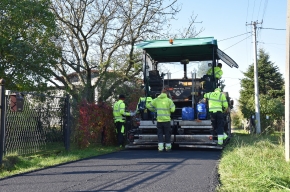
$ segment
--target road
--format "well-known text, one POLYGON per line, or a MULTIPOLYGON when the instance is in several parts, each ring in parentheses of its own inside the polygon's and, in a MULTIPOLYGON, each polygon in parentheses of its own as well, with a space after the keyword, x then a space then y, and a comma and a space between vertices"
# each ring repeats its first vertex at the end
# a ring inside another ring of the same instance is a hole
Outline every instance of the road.
POLYGON ((64 192, 87 191, 106 191, 119 192, 123 191, 148 192, 154 191, 163 192, 206 192, 215 191, 218 181, 217 167, 221 152, 220 150, 200 149, 177 149, 170 152, 158 152, 157 149, 128 149, 87 159, 86 159, 28 173, 0 180, 0 192, 64 192))

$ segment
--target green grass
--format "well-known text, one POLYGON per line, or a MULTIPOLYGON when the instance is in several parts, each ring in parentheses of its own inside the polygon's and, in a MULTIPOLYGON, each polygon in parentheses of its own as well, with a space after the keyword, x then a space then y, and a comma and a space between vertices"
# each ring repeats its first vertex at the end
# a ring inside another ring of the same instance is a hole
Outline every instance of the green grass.
POLYGON ((38 153, 27 155, 18 155, 17 153, 11 154, 4 156, 2 165, 0 168, 0 179, 10 176, 27 172, 44 168, 64 163, 78 160, 90 157, 96 156, 113 152, 120 150, 120 147, 111 147, 109 146, 105 147, 100 145, 92 146, 88 148, 84 149, 79 149, 75 146, 71 146, 69 151, 64 150, 63 144, 52 144, 48 146, 47 145, 46 150, 40 151, 38 153))
POLYGON ((285 156, 283 138, 280 134, 275 134, 268 136, 249 135, 242 131, 237 131, 234 135, 230 142, 223 151, 219 167, 220 179, 221 184, 218 189, 218 191, 236 191, 234 192, 243 191, 290 191, 290 163, 285 161, 285 156))

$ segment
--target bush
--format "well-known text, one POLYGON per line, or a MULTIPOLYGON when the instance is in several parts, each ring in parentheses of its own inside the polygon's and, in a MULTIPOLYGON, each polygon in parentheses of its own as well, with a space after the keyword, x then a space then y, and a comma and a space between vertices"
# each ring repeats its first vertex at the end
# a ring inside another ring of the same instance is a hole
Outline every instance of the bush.
POLYGON ((243 127, 242 116, 240 111, 235 111, 233 110, 231 114, 232 124, 234 128, 241 128, 243 127))
MULTIPOLYGON (((78 112, 78 118, 77 116, 78 122, 76 128, 75 135, 74 133, 75 140, 77 144, 80 148, 84 148, 88 147, 91 143, 101 143, 104 145, 115 145, 117 140, 116 137, 115 127, 113 117, 113 110, 111 104, 101 102, 97 104, 93 103, 89 103, 84 100, 77 106, 78 112)), ((125 99, 125 103, 128 111, 135 111, 137 106, 138 101, 141 95, 142 95, 142 91, 138 89, 133 89, 129 92, 132 93, 125 99)))
POLYGON ((105 103, 101 103, 97 104, 93 103, 87 103, 86 101, 82 101, 78 107, 79 113, 78 123, 76 133, 76 140, 77 144, 80 148, 84 148, 88 147, 92 143, 101 143, 104 145, 112 145, 116 143, 115 134, 115 128, 113 118, 112 107, 105 103))

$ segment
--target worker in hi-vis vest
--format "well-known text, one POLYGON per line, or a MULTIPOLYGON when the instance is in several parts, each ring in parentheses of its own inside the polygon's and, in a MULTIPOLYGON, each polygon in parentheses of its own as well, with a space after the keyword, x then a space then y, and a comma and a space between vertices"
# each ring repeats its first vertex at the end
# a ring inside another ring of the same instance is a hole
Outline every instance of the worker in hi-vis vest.
MULTIPOLYGON (((214 67, 214 77, 218 79, 220 79, 222 77, 223 73, 222 68, 222 64, 220 63, 218 63, 218 66, 214 67)), ((213 75, 212 70, 212 68, 210 68, 207 73, 207 75, 213 75)))
POLYGON ((224 132, 224 116, 223 112, 226 112, 228 109, 228 103, 226 98, 224 94, 222 93, 220 88, 216 88, 213 92, 206 93, 204 94, 204 98, 208 100, 209 110, 209 111, 211 118, 212 125, 218 136, 218 145, 223 145, 223 140, 227 138, 227 136, 224 132))
POLYGON ((165 149, 167 151, 171 151, 172 146, 171 143, 171 119, 170 115, 175 111, 175 105, 171 99, 167 96, 168 93, 166 89, 163 89, 161 94, 151 102, 146 105, 146 106, 150 111, 157 112, 157 119, 156 117, 157 122, 157 126, 158 144, 158 151, 164 151, 164 147, 165 149), (163 135, 165 135, 165 146, 164 146, 163 135))
POLYGON ((115 126, 116 130, 118 145, 119 147, 123 147, 124 143, 124 138, 125 128, 126 116, 134 116, 135 114, 135 112, 125 112, 125 107, 126 107, 124 102, 125 98, 125 95, 121 95, 123 94, 119 95, 119 99, 113 106, 113 113, 115 126))
POLYGON ((146 105, 153 101, 152 97, 148 96, 146 98, 145 90, 142 90, 143 96, 139 98, 138 105, 137 103, 136 113, 138 113, 142 116, 140 117, 144 120, 153 118, 151 116, 151 112, 147 110, 146 105))

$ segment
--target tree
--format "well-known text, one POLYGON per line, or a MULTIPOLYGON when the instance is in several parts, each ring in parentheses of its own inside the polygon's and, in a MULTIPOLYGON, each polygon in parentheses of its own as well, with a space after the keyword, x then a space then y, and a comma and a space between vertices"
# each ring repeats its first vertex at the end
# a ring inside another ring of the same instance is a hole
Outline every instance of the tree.
POLYGON ((6 85, 7 89, 27 90, 38 90, 45 85, 44 77, 50 75, 51 70, 55 63, 55 58, 58 58, 59 51, 55 45, 53 40, 57 37, 56 25, 55 25, 53 12, 49 11, 50 0, 21 0, 1 0, 0 7, 1 14, 0 17, 0 76, 6 80, 6 85))
MULTIPOLYGON (((56 73, 52 75, 63 84, 65 88, 76 100, 80 94, 82 98, 86 98, 90 102, 94 101, 94 91, 97 87, 99 94, 99 100, 105 100, 109 97, 117 93, 118 88, 138 82, 142 68, 142 62, 141 51, 135 50, 134 45, 139 42, 145 39, 169 35, 168 31, 162 34, 169 20, 181 10, 176 4, 177 0, 161 1, 163 0, 92 0, 81 1, 67 0, 54 0, 51 8, 57 19, 57 23, 62 32, 62 40, 57 42, 62 49, 62 55, 56 68, 56 73), (70 73, 75 73, 78 78, 79 86, 73 84, 70 80, 70 73), (98 76, 97 81, 92 82, 92 70, 98 71, 98 76)), ((60 89, 63 87, 50 78, 51 83, 60 89)), ((191 26, 188 31, 187 35, 193 35, 194 31, 191 26)))
MULTIPOLYGON (((268 95, 274 98, 283 97, 284 95, 283 87, 284 85, 284 81, 282 75, 279 71, 278 67, 274 65, 274 63, 270 61, 269 60, 269 55, 262 49, 259 50, 258 59, 258 78, 259 90, 259 94, 268 95)), ((254 64, 250 65, 247 71, 243 73, 245 77, 245 78, 241 80, 241 88, 242 86, 241 93, 240 91, 242 97, 246 97, 253 96, 254 94, 254 64)))
MULTIPOLYGON (((261 118, 261 122, 266 115, 271 115, 272 120, 278 120, 284 116, 283 99, 284 101, 284 81, 282 75, 279 71, 277 66, 273 65, 275 64, 269 60, 269 56, 263 49, 259 49, 258 62, 258 71, 259 93, 261 118)), ((250 116, 254 114, 255 110, 254 93, 254 66, 253 64, 249 66, 247 71, 243 73, 245 78, 241 80, 241 86, 239 102, 241 111, 242 111, 244 118, 250 118, 250 116)))
POLYGON ((244 124, 243 126, 242 115, 242 114, 240 110, 238 109, 240 108, 231 110, 231 118, 233 127, 238 128, 243 128, 244 124))

